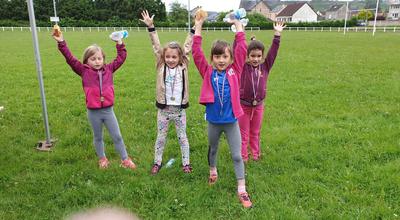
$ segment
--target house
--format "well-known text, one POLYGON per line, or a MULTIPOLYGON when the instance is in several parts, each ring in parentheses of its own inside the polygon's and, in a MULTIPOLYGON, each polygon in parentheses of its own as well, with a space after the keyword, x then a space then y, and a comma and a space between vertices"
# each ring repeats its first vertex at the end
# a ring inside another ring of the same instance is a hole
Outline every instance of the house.
POLYGON ((264 15, 265 17, 270 19, 271 13, 270 15, 271 9, 268 5, 267 2, 268 1, 256 0, 241 0, 240 3, 239 8, 243 8, 245 9, 247 13, 258 13, 264 15))
MULTIPOLYGON (((219 13, 214 11, 207 11, 208 16, 207 19, 208 22, 216 22, 218 17, 219 13)), ((190 11, 191 18, 192 16, 194 19, 195 13, 196 15, 197 10, 201 8, 201 6, 198 6, 194 8, 190 11)))
POLYGON ((304 2, 300 2, 298 3, 288 4, 276 17, 276 21, 293 22, 295 23, 300 22, 317 22, 317 18, 318 16, 317 14, 308 3, 304 2))
POLYGON ((390 20, 399 20, 400 16, 400 1, 396 1, 389 5, 389 10, 387 14, 387 19, 390 20))
MULTIPOLYGON (((346 4, 333 4, 325 13, 325 20, 344 20, 346 16, 346 4)), ((350 17, 348 11, 348 18, 350 17)))
POLYGON ((274 8, 270 13, 270 18, 272 21, 276 21, 276 16, 288 5, 282 4, 284 5, 279 5, 274 8))

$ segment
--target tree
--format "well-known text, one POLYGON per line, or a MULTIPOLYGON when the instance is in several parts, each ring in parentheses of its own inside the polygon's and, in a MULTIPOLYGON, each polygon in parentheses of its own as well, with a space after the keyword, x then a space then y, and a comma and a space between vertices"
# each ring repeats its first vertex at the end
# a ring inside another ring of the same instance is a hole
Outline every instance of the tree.
POLYGON ((364 20, 367 21, 372 19, 373 17, 373 13, 371 11, 367 10, 362 10, 357 14, 357 18, 360 20, 364 20))
POLYGON ((188 21, 187 20, 188 12, 186 8, 179 3, 177 2, 175 2, 171 4, 171 11, 168 15, 168 17, 169 21, 177 23, 184 22, 188 21))

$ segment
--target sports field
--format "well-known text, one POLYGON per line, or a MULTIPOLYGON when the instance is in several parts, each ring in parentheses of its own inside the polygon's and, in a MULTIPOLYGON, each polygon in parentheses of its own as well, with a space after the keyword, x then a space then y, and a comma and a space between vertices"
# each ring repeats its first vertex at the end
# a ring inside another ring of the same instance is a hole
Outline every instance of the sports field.
MULTIPOLYGON (((31 36, 30 32, 0 32, 0 106, 6 107, 0 114, 0 219, 61 219, 76 211, 99 206, 110 205, 126 208, 145 219, 400 219, 400 35, 396 33, 379 33, 373 38, 370 33, 349 33, 345 36, 336 32, 287 32, 283 31, 280 50, 269 79, 265 114, 262 131, 262 160, 258 162, 250 161, 246 167, 247 188, 255 206, 249 210, 242 209, 236 195, 236 182, 226 140, 221 141, 218 160, 219 180, 212 188, 207 183, 208 174, 207 155, 207 124, 204 120, 204 106, 198 104, 201 80, 192 60, 190 67, 190 106, 187 110, 188 135, 191 151, 192 174, 184 174, 181 169, 180 152, 174 126, 170 127, 164 159, 178 158, 171 168, 162 168, 157 176, 150 176, 156 135, 155 78, 155 61, 147 32, 131 32, 126 41, 128 59, 114 77, 116 102, 114 107, 125 143, 138 168, 135 172, 119 168, 119 157, 107 132, 105 132, 106 151, 112 166, 107 170, 99 170, 92 140, 92 132, 87 118, 84 95, 80 78, 69 68, 49 33, 39 32, 39 40, 51 134, 58 140, 52 152, 37 152, 34 143, 45 138, 40 95, 31 36)), ((87 45, 96 43, 103 47, 108 62, 116 55, 115 44, 108 39, 109 32, 68 32, 63 34, 72 51, 79 59, 87 45)), ((219 38, 233 41, 233 33, 225 32, 204 32, 204 48, 208 57, 212 40, 219 38)), ((162 44, 174 40, 183 42, 186 34, 182 32, 159 33, 162 44)), ((249 32, 268 45, 272 39, 272 31, 249 32)))

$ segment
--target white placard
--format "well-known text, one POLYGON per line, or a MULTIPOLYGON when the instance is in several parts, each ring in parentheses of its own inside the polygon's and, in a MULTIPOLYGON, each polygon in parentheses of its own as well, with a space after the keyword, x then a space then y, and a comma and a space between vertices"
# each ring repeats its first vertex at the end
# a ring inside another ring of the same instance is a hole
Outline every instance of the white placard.
POLYGON ((59 17, 50 17, 50 21, 53 22, 59 22, 59 17))

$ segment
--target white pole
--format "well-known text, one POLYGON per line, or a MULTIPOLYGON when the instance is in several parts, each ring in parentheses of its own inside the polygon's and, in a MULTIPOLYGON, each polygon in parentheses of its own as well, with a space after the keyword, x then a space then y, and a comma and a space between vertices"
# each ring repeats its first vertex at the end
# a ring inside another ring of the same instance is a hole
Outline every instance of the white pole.
MULTIPOLYGON (((53 5, 54 13, 54 17, 57 17, 56 7, 56 3, 55 0, 53 0, 53 5)), ((58 24, 58 21, 54 22, 57 24, 58 24)))
POLYGON ((190 31, 191 27, 190 16, 191 18, 190 9, 190 0, 188 0, 188 31, 190 31))
POLYGON ((48 120, 46 101, 43 83, 42 69, 40 55, 39 49, 38 38, 36 30, 35 16, 34 13, 33 0, 29 0, 27 1, 29 17, 31 30, 32 30, 32 35, 34 50, 36 63, 36 67, 38 76, 40 90, 42 105, 42 112, 45 126, 46 138, 46 143, 49 144, 51 143, 50 136, 50 132, 48 120))
POLYGON ((379 2, 379 0, 377 0, 376 4, 375 15, 373 29, 373 36, 374 36, 376 29, 376 22, 378 10, 379 2))
POLYGON ((346 4, 346 11, 344 25, 344 36, 346 34, 347 20, 348 13, 348 9, 349 1, 347 1, 346 4))

